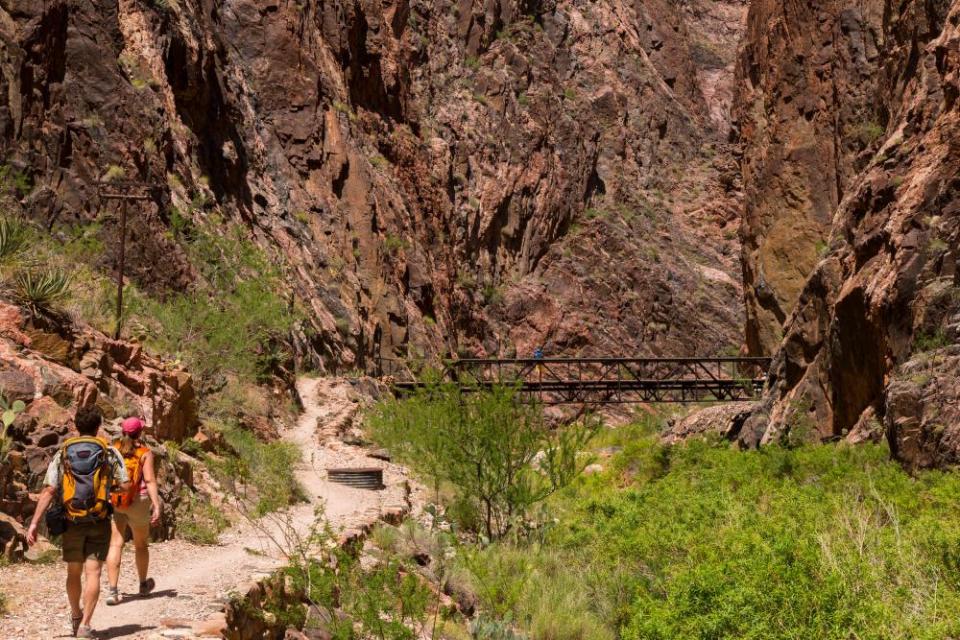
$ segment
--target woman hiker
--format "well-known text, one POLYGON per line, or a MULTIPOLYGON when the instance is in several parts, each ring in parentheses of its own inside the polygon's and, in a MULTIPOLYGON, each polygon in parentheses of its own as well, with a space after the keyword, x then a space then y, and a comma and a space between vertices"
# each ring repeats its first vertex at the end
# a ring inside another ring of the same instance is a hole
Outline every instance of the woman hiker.
POLYGON ((109 606, 119 604, 121 600, 118 589, 120 567, 127 526, 131 529, 135 552, 136 565, 139 578, 139 592, 141 596, 149 594, 155 586, 155 581, 148 577, 150 527, 158 523, 161 516, 161 503, 159 499, 153 452, 140 441, 145 425, 139 418, 129 417, 122 422, 123 436, 113 444, 123 456, 131 483, 129 490, 112 496, 115 505, 109 553, 106 560, 109 584, 106 602, 109 606))

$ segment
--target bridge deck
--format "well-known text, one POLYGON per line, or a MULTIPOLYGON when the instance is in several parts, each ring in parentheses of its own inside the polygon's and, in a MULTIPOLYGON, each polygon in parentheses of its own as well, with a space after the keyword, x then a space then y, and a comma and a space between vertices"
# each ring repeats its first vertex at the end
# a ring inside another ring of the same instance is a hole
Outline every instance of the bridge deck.
MULTIPOLYGON (((533 359, 465 359, 449 363, 443 373, 443 380, 458 384, 464 391, 474 391, 502 384, 516 384, 523 395, 547 404, 594 404, 725 401, 749 400, 757 397, 764 386, 770 362, 769 358, 718 357, 714 358, 555 358, 533 359)), ((393 387, 400 393, 426 387, 427 383, 417 380, 395 381, 393 387)))

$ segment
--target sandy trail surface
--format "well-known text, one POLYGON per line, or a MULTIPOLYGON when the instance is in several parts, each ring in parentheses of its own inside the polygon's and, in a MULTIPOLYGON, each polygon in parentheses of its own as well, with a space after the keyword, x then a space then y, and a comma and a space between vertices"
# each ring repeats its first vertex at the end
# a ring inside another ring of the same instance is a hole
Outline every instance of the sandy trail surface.
MULTIPOLYGON (((307 534, 314 523, 318 507, 335 531, 347 536, 367 528, 381 519, 396 520, 409 512, 416 496, 412 496, 405 468, 369 457, 367 449, 343 443, 343 435, 351 428, 360 408, 353 386, 347 380, 303 378, 297 384, 304 408, 296 426, 281 436, 299 447, 304 455, 295 472, 310 501, 254 522, 240 522, 225 532, 214 546, 198 546, 178 539, 151 545, 151 575, 157 581, 156 591, 146 598, 136 597, 137 583, 131 544, 125 550, 119 591, 129 596, 119 606, 105 606, 103 590, 92 624, 100 638, 182 638, 219 637, 223 622, 223 608, 231 593, 239 591, 286 563, 282 548, 292 531, 301 536, 307 534), (377 491, 350 488, 327 481, 326 469, 344 467, 383 467, 385 489, 377 491)), ((0 619, 0 640, 40 639, 70 637, 69 610, 64 591, 65 568, 59 561, 47 565, 18 564, 0 568, 0 591, 7 596, 9 613, 0 619)), ((105 590, 107 571, 103 570, 103 586, 105 590)))

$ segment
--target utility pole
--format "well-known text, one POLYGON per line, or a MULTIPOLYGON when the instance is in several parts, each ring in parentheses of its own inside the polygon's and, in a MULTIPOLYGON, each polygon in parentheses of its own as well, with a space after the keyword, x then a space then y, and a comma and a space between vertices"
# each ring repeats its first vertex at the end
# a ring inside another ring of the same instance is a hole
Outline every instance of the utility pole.
POLYGON ((119 339, 122 327, 123 293, 124 283, 127 210, 128 202, 139 202, 153 200, 151 192, 160 185, 133 181, 102 181, 97 183, 99 197, 103 201, 117 200, 121 202, 119 228, 119 245, 117 283, 116 323, 114 339, 119 339))

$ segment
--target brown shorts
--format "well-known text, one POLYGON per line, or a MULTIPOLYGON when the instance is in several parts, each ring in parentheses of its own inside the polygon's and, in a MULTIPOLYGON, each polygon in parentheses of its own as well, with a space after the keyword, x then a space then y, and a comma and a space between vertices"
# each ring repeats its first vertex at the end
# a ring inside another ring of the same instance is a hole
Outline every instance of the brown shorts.
POLYGON ((113 517, 118 529, 123 533, 128 525, 135 528, 140 529, 144 527, 149 527, 151 518, 151 503, 149 499, 141 497, 134 501, 132 505, 125 509, 116 508, 113 517))
POLYGON ((62 553, 64 561, 70 563, 82 563, 88 558, 93 557, 102 562, 106 560, 110 542, 111 534, 110 520, 108 518, 98 522, 75 524, 69 523, 62 537, 62 553))

